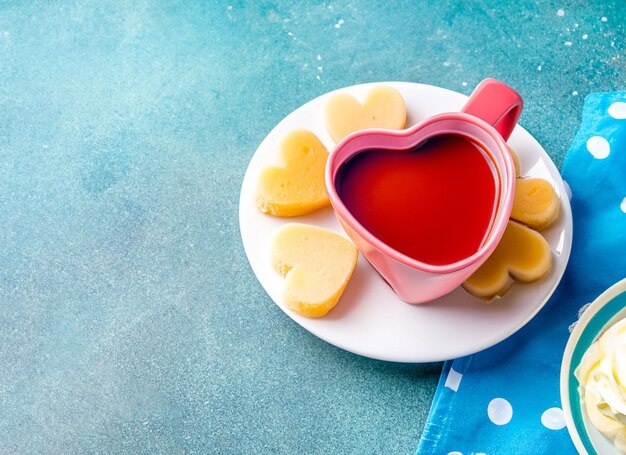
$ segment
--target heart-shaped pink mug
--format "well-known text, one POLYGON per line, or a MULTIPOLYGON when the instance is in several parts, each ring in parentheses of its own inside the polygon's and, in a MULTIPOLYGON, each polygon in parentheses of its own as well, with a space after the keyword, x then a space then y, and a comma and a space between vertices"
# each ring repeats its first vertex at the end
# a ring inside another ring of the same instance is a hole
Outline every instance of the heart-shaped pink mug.
POLYGON ((516 124, 522 109, 523 101, 519 94, 507 85, 494 79, 485 79, 476 88, 460 112, 445 113, 433 116, 407 129, 401 131, 377 129, 364 130, 353 133, 337 144, 329 156, 326 168, 326 186, 335 214, 346 232, 366 258, 403 301, 415 304, 433 300, 450 292, 459 286, 484 263, 496 247, 504 232, 511 212, 516 178, 514 163, 506 143, 516 124), (412 150, 432 137, 445 134, 460 135, 479 145, 492 171, 496 188, 492 218, 482 243, 474 254, 456 262, 443 265, 433 265, 419 261, 394 249, 375 236, 358 221, 346 206, 337 191, 337 179, 340 168, 357 154, 370 150, 412 150))

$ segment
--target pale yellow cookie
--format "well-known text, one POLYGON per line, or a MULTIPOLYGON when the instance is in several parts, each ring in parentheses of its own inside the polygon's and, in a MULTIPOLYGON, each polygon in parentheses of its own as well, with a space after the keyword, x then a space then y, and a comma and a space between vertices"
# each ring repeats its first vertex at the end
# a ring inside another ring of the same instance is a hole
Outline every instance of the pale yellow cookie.
POLYGON ((521 168, 520 164, 519 159, 515 151, 509 146, 508 148, 514 163, 515 171, 518 178, 521 176, 521 168))
POLYGON ((261 212, 282 217, 292 217, 306 214, 330 204, 325 186, 325 167, 328 156, 328 150, 314 134, 307 130, 299 129, 291 132, 284 139, 278 151, 277 165, 266 167, 260 174, 257 187, 256 203, 257 207, 261 212))
POLYGON ((552 257, 549 245, 541 234, 515 221, 509 221, 503 236, 500 242, 492 254, 478 270, 463 283, 463 287, 470 293, 478 297, 490 300, 505 293, 511 285, 513 279, 523 282, 532 282, 544 277, 552 267, 552 257))
POLYGON ((550 226, 558 217, 560 209, 560 202, 555 190, 548 181, 540 178, 521 178, 521 169, 519 159, 517 155, 511 147, 508 147, 514 162, 517 177, 512 210, 510 218, 520 222, 536 230, 542 230, 550 226))
POLYGON ((516 182, 513 205, 510 218, 520 222, 536 230, 542 230, 550 226, 558 217, 560 209, 560 201, 552 185, 546 180, 539 178, 518 178, 516 182))
POLYGON ((271 244, 271 263, 273 268, 285 278, 283 301, 287 308, 301 315, 312 318, 324 316, 335 306, 348 283, 356 265, 358 253, 355 244, 343 237, 328 230, 313 226, 295 223, 290 223, 281 227, 276 233, 271 244))
POLYGON ((328 101, 326 107, 326 125, 329 134, 334 141, 338 142, 349 134, 359 130, 371 128, 403 129, 406 122, 406 109, 404 100, 401 94, 394 88, 380 85, 373 88, 369 91, 363 104, 359 103, 353 96, 343 93, 334 94, 328 101))

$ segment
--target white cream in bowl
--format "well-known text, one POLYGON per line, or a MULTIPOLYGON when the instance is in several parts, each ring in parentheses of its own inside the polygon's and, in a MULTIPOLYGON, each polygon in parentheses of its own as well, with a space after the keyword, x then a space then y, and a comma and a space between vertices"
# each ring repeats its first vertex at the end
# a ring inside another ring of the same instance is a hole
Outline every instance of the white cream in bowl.
POLYGON ((596 429, 612 440, 616 448, 626 454, 626 319, 622 319, 611 327, 597 340, 587 350, 575 372, 576 377, 581 385, 579 389, 581 400, 590 421, 596 429))

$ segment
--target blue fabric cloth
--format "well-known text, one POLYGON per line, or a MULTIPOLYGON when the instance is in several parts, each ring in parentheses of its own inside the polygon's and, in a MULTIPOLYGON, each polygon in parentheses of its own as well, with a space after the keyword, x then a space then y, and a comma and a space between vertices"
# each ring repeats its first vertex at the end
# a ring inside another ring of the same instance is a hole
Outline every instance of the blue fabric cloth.
POLYGON ((626 276, 626 117, 626 92, 590 94, 585 101, 582 123, 564 162, 562 175, 572 190, 572 208, 574 220, 574 237, 569 264, 560 286, 542 311, 518 333, 494 347, 471 356, 445 363, 425 430, 417 454, 530 454, 547 453, 558 454, 577 453, 565 428, 561 428, 562 415, 559 391, 560 363, 572 323, 576 321, 582 308, 608 287, 626 276))

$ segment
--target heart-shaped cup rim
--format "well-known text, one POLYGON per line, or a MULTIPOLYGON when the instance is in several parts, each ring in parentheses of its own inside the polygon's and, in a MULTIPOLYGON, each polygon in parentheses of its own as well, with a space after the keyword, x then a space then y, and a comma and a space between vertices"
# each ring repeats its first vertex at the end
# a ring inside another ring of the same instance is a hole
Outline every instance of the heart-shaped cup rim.
POLYGON ((353 231, 381 253, 411 268, 435 274, 446 274, 470 267, 477 268, 486 260, 496 247, 505 230, 512 208, 516 174, 513 160, 503 137, 493 126, 480 118, 464 112, 452 112, 433 116, 405 130, 368 129, 352 133, 337 144, 330 154, 326 166, 326 187, 332 207, 340 221, 347 224, 353 231), (376 149, 393 150, 412 150, 428 139, 443 134, 460 134, 477 143, 486 154, 485 158, 492 167, 496 184, 496 197, 491 225, 479 249, 472 255, 453 263, 442 265, 434 265, 417 260, 391 247, 374 235, 357 220, 343 202, 336 189, 336 181, 338 172, 343 165, 357 154, 376 149))

